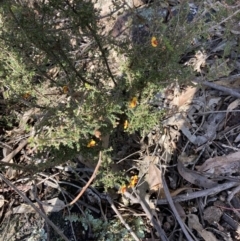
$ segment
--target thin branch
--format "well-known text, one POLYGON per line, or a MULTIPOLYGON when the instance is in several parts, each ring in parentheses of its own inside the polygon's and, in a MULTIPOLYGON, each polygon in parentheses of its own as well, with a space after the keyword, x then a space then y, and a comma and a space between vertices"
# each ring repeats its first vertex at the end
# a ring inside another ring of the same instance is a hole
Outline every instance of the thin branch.
POLYGON ((9 154, 1 160, 1 162, 5 162, 5 163, 7 167, 8 162, 17 154, 27 145, 28 141, 28 139, 23 141, 22 141, 16 149, 15 149, 9 154))
POLYGON ((234 97, 239 98, 240 98, 240 93, 236 91, 235 90, 224 86, 218 85, 214 83, 206 81, 202 81, 204 82, 197 82, 199 83, 206 86, 210 87, 214 89, 222 91, 234 97))
POLYGON ((163 229, 162 228, 153 216, 148 205, 142 200, 141 199, 136 193, 134 194, 138 197, 135 197, 131 194, 128 192, 124 192, 124 195, 132 201, 136 203, 139 203, 150 221, 153 225, 160 237, 162 241, 168 241, 168 239, 163 229))
POLYGON ((128 224, 125 221, 122 216, 119 212, 115 206, 113 202, 109 196, 107 196, 107 199, 109 203, 111 206, 111 207, 117 215, 120 220, 122 223, 126 228, 132 236, 136 241, 140 241, 139 239, 128 224))
POLYGON ((70 241, 63 233, 44 213, 30 201, 24 193, 19 190, 6 178, 0 172, 0 178, 10 187, 20 196, 22 197, 24 201, 30 205, 37 213, 45 219, 45 220, 61 237, 62 238, 66 241, 70 241))
POLYGON ((186 237, 188 241, 194 241, 187 231, 183 222, 175 206, 170 193, 165 179, 164 174, 162 174, 162 181, 165 194, 169 204, 178 222, 182 229, 182 230, 186 237))
MULTIPOLYGON (((205 196, 214 195, 224 190, 226 190, 235 186, 239 186, 239 182, 226 182, 228 183, 220 184, 219 184, 215 187, 203 190, 190 193, 176 196, 177 197, 172 197, 173 201, 176 202, 181 202, 190 200, 205 196)), ((158 205, 168 204, 168 200, 166 199, 160 199, 155 202, 154 203, 158 205)))
POLYGON ((89 186, 93 180, 96 176, 98 170, 101 164, 102 160, 102 155, 100 150, 99 157, 99 159, 94 171, 91 177, 84 187, 82 189, 80 192, 69 205, 74 205, 72 204, 76 203, 86 190, 89 186))
POLYGON ((222 24, 226 22, 234 16, 240 12, 240 9, 238 9, 238 10, 234 12, 234 13, 223 20, 214 26, 213 26, 208 30, 211 31, 215 28, 216 28, 222 24))

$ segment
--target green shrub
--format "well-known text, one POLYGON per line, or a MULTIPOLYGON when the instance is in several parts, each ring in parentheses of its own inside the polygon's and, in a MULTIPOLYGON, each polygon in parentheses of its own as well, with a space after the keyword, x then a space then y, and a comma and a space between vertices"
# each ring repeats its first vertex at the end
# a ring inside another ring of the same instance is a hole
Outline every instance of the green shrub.
MULTIPOLYGON (((122 130, 131 133, 137 131, 142 134, 147 132, 155 125, 159 125, 163 112, 150 104, 151 99, 165 86, 177 81, 181 83, 188 83, 193 73, 190 67, 183 67, 183 63, 187 60, 186 56, 189 52, 193 54, 201 48, 193 44, 194 39, 203 42, 207 42, 209 37, 209 21, 203 17, 206 6, 202 8, 192 22, 187 21, 189 12, 188 4, 182 3, 177 10, 178 14, 166 24, 159 16, 153 16, 148 35, 142 43, 134 43, 128 39, 119 42, 110 36, 103 33, 98 11, 94 9, 94 2, 82 0, 66 1, 55 0, 43 1, 18 1, 10 0, 1 2, 0 11, 0 46, 2 50, 0 54, 0 82, 4 97, 13 108, 8 114, 14 119, 18 119, 16 112, 21 115, 31 108, 35 108, 32 122, 24 127, 27 133, 33 124, 37 133, 31 139, 31 144, 37 147, 40 154, 51 152, 51 162, 42 164, 43 167, 66 161, 80 151, 97 160, 97 153, 102 147, 101 140, 94 136, 94 131, 99 130, 103 136, 113 132, 123 116, 122 130), (119 54, 119 59, 126 59, 118 63, 121 70, 121 76, 112 67, 112 52, 119 54), (151 41, 154 36, 158 42, 157 46, 152 46, 151 41), (89 143, 94 137, 95 146, 89 147, 89 143), (132 98, 136 98, 136 105, 131 105, 132 98)), ((219 6, 219 10, 208 17, 214 21, 219 21, 220 16, 227 16, 227 11, 219 6)), ((115 2, 115 8, 121 8, 115 2)), ((157 7, 157 1, 152 8, 157 7)), ((131 8, 130 12, 136 11, 131 8)))

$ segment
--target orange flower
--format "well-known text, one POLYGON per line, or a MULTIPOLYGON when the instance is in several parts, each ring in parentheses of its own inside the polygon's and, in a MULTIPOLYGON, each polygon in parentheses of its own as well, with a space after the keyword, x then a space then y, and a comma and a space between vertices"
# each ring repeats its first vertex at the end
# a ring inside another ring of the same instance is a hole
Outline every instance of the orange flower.
POLYGON ((131 180, 129 185, 128 188, 133 187, 135 187, 138 181, 138 177, 139 176, 135 175, 131 177, 131 180))
POLYGON ((127 188, 126 185, 122 185, 124 186, 121 186, 118 192, 119 193, 124 194, 122 193, 126 192, 127 188))
POLYGON ((137 104, 137 97, 133 97, 129 104, 130 109, 131 108, 135 108, 137 104))
POLYGON ((95 141, 92 139, 91 139, 87 146, 89 148, 94 147, 96 145, 96 141, 95 141))
POLYGON ((31 94, 27 92, 25 93, 24 93, 22 97, 26 100, 28 100, 31 96, 31 94))
POLYGON ((67 87, 66 85, 62 87, 63 92, 64 94, 68 93, 69 90, 68 85, 67 87))
POLYGON ((129 125, 129 124, 128 120, 125 120, 123 125, 124 129, 127 129, 129 125))
POLYGON ((151 39, 151 44, 153 47, 157 47, 158 46, 158 42, 155 36, 154 35, 151 39))

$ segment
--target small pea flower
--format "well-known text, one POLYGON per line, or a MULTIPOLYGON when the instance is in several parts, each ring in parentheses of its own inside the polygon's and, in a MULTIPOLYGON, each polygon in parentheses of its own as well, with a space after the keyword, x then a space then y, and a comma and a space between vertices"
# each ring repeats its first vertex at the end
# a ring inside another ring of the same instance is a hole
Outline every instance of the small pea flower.
POLYGON ((133 187, 135 187, 138 181, 138 177, 139 176, 136 175, 132 176, 128 187, 128 188, 133 187))
POLYGON ((129 124, 128 120, 125 120, 123 126, 125 131, 128 127, 129 125, 129 124))
POLYGON ((89 148, 94 147, 96 145, 96 141, 92 139, 91 139, 87 146, 89 148))
POLYGON ((122 185, 119 190, 118 193, 124 194, 122 193, 126 192, 127 188, 126 185, 122 185))
POLYGON ((129 105, 130 108, 135 108, 137 104, 137 97, 133 97, 130 102, 129 105))
POLYGON ((151 44, 153 47, 157 47, 158 46, 158 42, 156 37, 154 35, 151 39, 151 44))

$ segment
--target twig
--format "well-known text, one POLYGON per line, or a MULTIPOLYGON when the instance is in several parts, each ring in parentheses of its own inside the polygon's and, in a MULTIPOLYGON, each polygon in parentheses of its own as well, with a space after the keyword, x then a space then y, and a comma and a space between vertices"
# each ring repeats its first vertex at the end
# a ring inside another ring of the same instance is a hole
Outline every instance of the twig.
MULTIPOLYGON (((222 191, 239 185, 239 183, 235 182, 226 182, 228 183, 220 184, 219 184, 216 186, 215 187, 204 190, 194 192, 182 195, 179 195, 175 197, 172 197, 173 201, 176 202, 181 202, 190 200, 201 197, 211 195, 213 195, 222 191)), ((167 204, 168 204, 168 200, 166 199, 160 199, 154 202, 154 203, 158 205, 167 204)))
POLYGON ((25 140, 23 141, 22 141, 16 149, 15 149, 9 154, 0 161, 3 162, 7 162, 5 163, 7 167, 8 162, 17 154, 27 145, 28 141, 29 140, 25 140))
MULTIPOLYGON (((37 193, 37 189, 36 180, 34 180, 34 187, 33 185, 34 189, 33 194, 35 199, 38 204, 41 211, 46 215, 46 213, 43 207, 42 201, 41 203, 37 196, 38 195, 37 193)), ((50 241, 50 229, 48 223, 46 223, 47 237, 47 241, 50 241)))
POLYGON ((238 9, 238 10, 234 12, 234 13, 223 20, 214 26, 213 26, 208 30, 211 31, 215 28, 216 28, 223 23, 226 22, 234 16, 240 12, 240 9, 238 9))
MULTIPOLYGON (((58 190, 60 190, 61 193, 64 199, 65 203, 67 203, 67 200, 64 190, 63 191, 58 182, 58 180, 57 182, 54 178, 50 179, 53 180, 57 186, 58 190)), ((75 241, 77 241, 75 233, 73 226, 73 224, 71 221, 70 224, 72 230, 72 234, 75 241)), ((67 208, 66 206, 69 216, 71 215, 70 208, 68 205, 67 208)))
POLYGON ((136 154, 141 153, 143 152, 141 151, 137 151, 119 160, 117 163, 118 164, 123 161, 136 154))
POLYGON ((240 215, 238 211, 231 203, 231 201, 235 194, 239 192, 240 188, 240 186, 237 186, 237 187, 233 189, 230 195, 228 196, 227 201, 229 205, 232 209, 232 210, 238 217, 239 219, 240 217, 240 215))
POLYGON ((132 236, 136 241, 140 241, 139 239, 128 224, 125 221, 115 206, 113 202, 109 196, 107 196, 107 199, 109 203, 111 206, 111 207, 117 215, 120 220, 122 223, 130 233, 132 236))
POLYGON ((240 186, 237 186, 237 187, 233 189, 229 195, 228 194, 227 202, 230 203, 235 194, 239 192, 240 190, 240 186))
POLYGON ((70 241, 69 240, 63 233, 47 216, 26 197, 26 195, 19 190, 6 178, 0 172, 0 178, 10 187, 20 196, 22 197, 24 201, 28 203, 39 215, 43 217, 48 224, 66 241, 70 241))
POLYGON ((215 89, 222 91, 234 97, 239 98, 240 98, 240 93, 230 88, 224 86, 218 85, 214 83, 206 81, 200 82, 202 81, 197 81, 198 83, 212 88, 215 89))
POLYGON ((173 212, 174 213, 177 220, 182 229, 182 230, 186 237, 188 241, 194 241, 190 235, 189 234, 185 227, 185 226, 173 202, 173 200, 171 196, 165 179, 164 174, 162 174, 162 181, 165 194, 169 204, 173 212))
POLYGON ((2 166, 7 167, 7 166, 15 168, 18 170, 26 170, 24 171, 28 172, 32 173, 33 171, 33 167, 31 165, 27 166, 23 166, 15 163, 10 163, 10 160, 15 156, 27 145, 28 141, 28 139, 23 141, 22 141, 16 149, 15 149, 9 154, 1 160, 0 161, 0 167, 2 166))
POLYGON ((231 149, 236 151, 240 151, 240 149, 238 148, 237 148, 223 144, 220 145, 223 146, 223 147, 231 149))
MULTIPOLYGON (((63 182, 57 181, 53 178, 46 175, 42 173, 37 174, 46 178, 45 179, 45 180, 40 181, 37 185, 38 185, 43 182, 44 182, 44 184, 53 188, 57 189, 62 192, 62 193, 67 195, 70 199, 73 199, 72 195, 67 192, 60 187, 62 186, 58 185, 62 183, 63 182)), ((96 213, 97 213, 101 212, 96 208, 89 205, 85 203, 80 200, 77 201, 81 204, 81 205, 86 207, 92 211, 96 213)), ((79 188, 77 185, 68 183, 68 185, 69 185, 79 188)), ((66 205, 62 207, 64 208, 69 206, 70 205, 66 205)), ((50 205, 49 203, 48 205, 50 205)), ((76 204, 77 206, 77 203, 76 204)))
POLYGON ((76 203, 86 190, 89 186, 93 180, 96 176, 98 170, 101 164, 102 160, 102 155, 100 150, 99 157, 99 159, 94 171, 91 177, 84 187, 82 189, 80 192, 69 205, 74 205, 72 204, 76 203))
POLYGON ((153 216, 149 209, 151 208, 147 207, 146 203, 142 200, 141 199, 137 193, 135 193, 136 197, 135 197, 131 194, 128 192, 124 192, 124 195, 132 201, 136 203, 136 202, 140 204, 143 210, 154 227, 157 231, 162 241, 168 241, 168 239, 163 229, 162 228, 153 216))
POLYGON ((200 116, 205 115, 217 113, 229 113, 240 112, 240 110, 220 110, 218 111, 214 111, 202 112, 194 113, 194 115, 202 115, 200 116))

